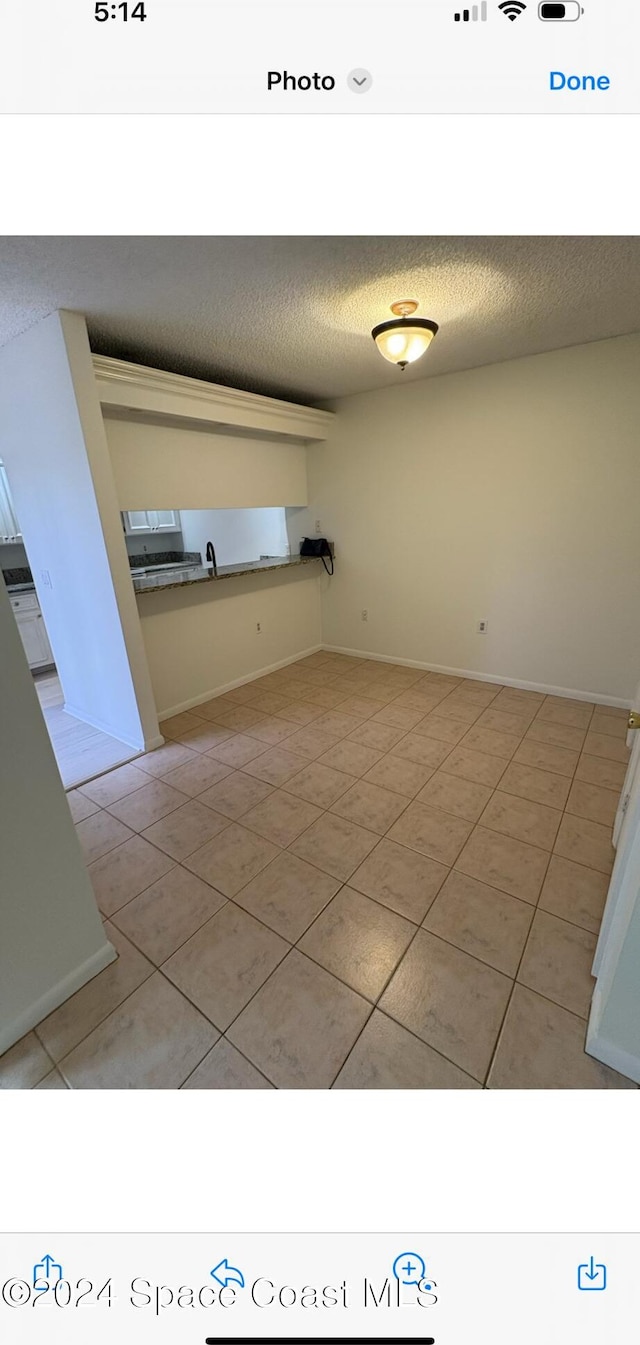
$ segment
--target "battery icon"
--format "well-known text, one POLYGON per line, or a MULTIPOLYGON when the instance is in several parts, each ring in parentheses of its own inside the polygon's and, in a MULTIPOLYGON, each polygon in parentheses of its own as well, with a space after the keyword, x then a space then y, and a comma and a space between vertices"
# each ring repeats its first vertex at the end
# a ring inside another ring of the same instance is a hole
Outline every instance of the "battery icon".
POLYGON ((584 10, 578 2, 578 0, 567 0, 567 3, 540 3, 538 11, 539 18, 544 21, 575 21, 579 19, 584 12, 584 10))

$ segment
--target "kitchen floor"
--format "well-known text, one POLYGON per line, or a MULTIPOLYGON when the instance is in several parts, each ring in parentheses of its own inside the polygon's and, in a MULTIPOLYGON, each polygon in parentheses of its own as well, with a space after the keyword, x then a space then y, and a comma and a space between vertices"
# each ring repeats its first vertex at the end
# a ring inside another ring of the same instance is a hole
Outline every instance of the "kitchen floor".
POLYGON ((45 672, 34 675, 34 682, 62 780, 66 790, 76 785, 133 758, 137 754, 130 746, 74 717, 64 710, 64 697, 59 678, 55 672, 45 672))
POLYGON ((106 930, 121 956, 2 1058, 0 1080, 4 1087, 79 1088, 500 1088, 632 1088, 636 1085, 583 1053, 592 984, 590 969, 614 855, 610 837, 627 758, 626 711, 329 653, 319 653, 162 723, 167 745, 68 794, 106 930))

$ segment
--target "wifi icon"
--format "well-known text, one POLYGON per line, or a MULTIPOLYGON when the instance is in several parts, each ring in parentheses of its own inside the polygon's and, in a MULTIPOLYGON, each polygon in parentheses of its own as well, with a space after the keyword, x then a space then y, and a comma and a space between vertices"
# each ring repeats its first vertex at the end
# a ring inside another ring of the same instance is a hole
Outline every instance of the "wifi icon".
POLYGON ((527 6, 522 0, 506 0, 498 6, 501 12, 513 22, 517 18, 524 12, 527 6))

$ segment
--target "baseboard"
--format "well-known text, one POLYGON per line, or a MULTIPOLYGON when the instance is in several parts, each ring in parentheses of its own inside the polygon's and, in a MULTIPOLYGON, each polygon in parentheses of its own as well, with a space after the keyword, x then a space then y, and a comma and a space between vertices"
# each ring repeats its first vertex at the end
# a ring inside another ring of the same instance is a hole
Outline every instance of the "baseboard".
POLYGON ((0 1055, 14 1045, 56 1009, 115 960, 117 956, 116 950, 110 942, 106 941, 101 948, 66 977, 55 985, 10 1024, 4 1025, 0 1031, 0 1055))
POLYGON ((457 668, 355 649, 327 644, 322 644, 322 650, 362 659, 394 664, 473 680, 477 680, 520 689, 540 692, 547 695, 553 695, 627 709, 631 707, 631 700, 608 696, 600 693, 574 689, 504 677, 482 671, 457 668))
POLYGON ((222 686, 214 688, 193 698, 161 711, 158 715, 160 722, 182 712, 186 711, 237 688, 248 684, 322 650, 323 646, 319 643, 277 662, 264 667, 248 676, 241 677, 222 686))
POLYGON ((625 1077, 640 1085, 640 1056, 632 1054, 617 1046, 601 1036, 598 1032, 588 1028, 585 1049, 587 1054, 608 1066, 625 1077))
MULTIPOLYGON (((150 750, 145 742, 141 742, 114 730, 112 726, 96 717, 90 716, 84 711, 65 701, 63 709, 66 713, 113 738, 137 752, 150 750)), ((162 745, 162 740, 154 745, 162 745)))

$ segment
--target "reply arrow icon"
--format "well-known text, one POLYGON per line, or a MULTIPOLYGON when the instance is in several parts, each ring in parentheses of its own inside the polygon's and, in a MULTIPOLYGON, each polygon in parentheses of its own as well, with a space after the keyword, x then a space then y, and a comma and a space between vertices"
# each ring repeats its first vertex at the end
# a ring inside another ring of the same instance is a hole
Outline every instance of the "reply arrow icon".
POLYGON ((226 1288, 230 1283, 236 1283, 241 1287, 245 1286, 244 1276, 238 1268, 229 1265, 228 1260, 224 1257, 209 1274, 222 1286, 226 1288))

